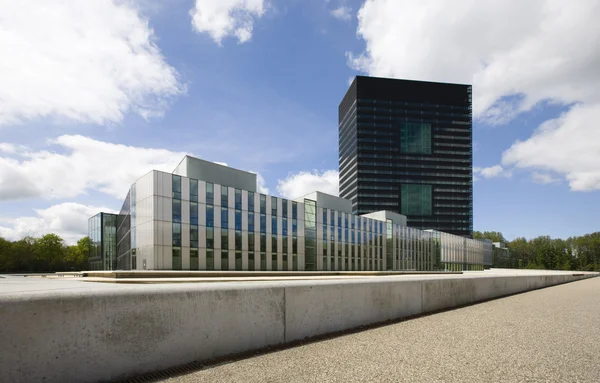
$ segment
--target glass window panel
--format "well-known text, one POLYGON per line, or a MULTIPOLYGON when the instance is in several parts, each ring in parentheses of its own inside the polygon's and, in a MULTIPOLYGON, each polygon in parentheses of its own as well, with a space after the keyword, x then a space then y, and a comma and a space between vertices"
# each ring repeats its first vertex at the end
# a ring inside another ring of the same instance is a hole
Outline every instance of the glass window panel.
POLYGON ((221 228, 227 229, 228 227, 229 218, 228 213, 228 209, 226 208, 221 208, 221 228))
POLYGON ((241 230, 242 228, 242 212, 236 210, 235 213, 235 229, 237 230, 241 230))
POLYGON ((248 192, 248 211, 254 211, 254 192, 248 192))
POLYGON ((228 208, 228 187, 226 186, 221 186, 221 206, 226 208, 227 206, 228 208))
POLYGON ((254 213, 249 212, 248 215, 248 230, 249 232, 253 232, 255 230, 254 225, 254 213))
POLYGON ((282 217, 287 218, 288 214, 288 201, 284 199, 282 199, 282 217))
POLYGON ((194 202, 198 202, 198 180, 192 179, 190 179, 190 201, 194 202))
POLYGON ((207 227, 206 230, 206 245, 207 249, 213 249, 214 247, 214 228, 212 227, 207 227))
POLYGON ((198 226, 192 225, 190 225, 190 247, 193 248, 197 248, 199 247, 198 240, 198 226))
POLYGON ((206 205, 206 226, 209 227, 213 227, 214 225, 214 207, 211 205, 206 205))
POLYGON ((426 123, 421 123, 405 122, 401 124, 400 143, 402 153, 408 153, 431 154, 431 125, 426 123))
POLYGON ((266 214, 266 195, 261 194, 260 197, 260 213, 262 214, 266 214))
POLYGON ((181 224, 179 223, 173 223, 172 226, 172 245, 175 246, 180 247, 181 245, 181 224))
POLYGON ((408 216, 421 215, 432 215, 432 185, 410 184, 401 184, 401 213, 408 216))
POLYGON ((181 177, 177 175, 172 175, 172 198, 181 199, 181 177))
POLYGON ((241 210, 242 208, 242 193, 240 189, 235 189, 235 209, 237 210, 241 210))
POLYGON ((181 222, 181 200, 179 199, 174 199, 176 198, 172 199, 172 221, 175 222, 181 222))
POLYGON ((214 270, 214 250, 212 249, 207 249, 206 252, 206 270, 214 270))
POLYGON ((228 230, 226 229, 221 229, 221 249, 226 250, 229 248, 228 235, 228 230))
POLYGON ((199 269, 198 250, 196 249, 191 249, 190 252, 190 269, 193 270, 197 270, 199 269))
POLYGON ((190 224, 194 225, 198 225, 198 203, 196 202, 190 202, 190 224))
POLYGON ((182 269, 181 250, 180 248, 173 248, 172 251, 172 264, 173 270, 180 270, 182 269))
POLYGON ((212 183, 206 183, 206 203, 211 205, 214 204, 214 184, 212 183))

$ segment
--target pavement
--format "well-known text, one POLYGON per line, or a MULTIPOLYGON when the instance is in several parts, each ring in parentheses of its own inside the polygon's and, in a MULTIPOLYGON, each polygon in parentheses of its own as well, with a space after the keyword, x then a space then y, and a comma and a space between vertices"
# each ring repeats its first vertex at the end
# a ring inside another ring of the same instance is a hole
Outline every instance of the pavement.
POLYGON ((170 378, 163 382, 287 382, 561 382, 600 382, 600 277, 580 281, 525 293, 342 336, 314 342, 241 360, 205 367, 201 370, 170 378))

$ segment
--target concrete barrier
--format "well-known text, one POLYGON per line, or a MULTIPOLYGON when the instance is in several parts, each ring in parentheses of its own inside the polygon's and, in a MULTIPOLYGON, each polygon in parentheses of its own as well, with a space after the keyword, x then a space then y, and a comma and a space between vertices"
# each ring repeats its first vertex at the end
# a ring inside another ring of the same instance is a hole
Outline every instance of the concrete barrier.
POLYGON ((572 274, 507 276, 470 274, 461 276, 377 277, 360 280, 334 280, 205 284, 113 285, 112 289, 78 291, 58 290, 47 292, 10 293, 0 294, 0 340, 0 382, 40 381, 51 382, 89 382, 119 379, 188 363, 281 344, 305 338, 478 302, 484 300, 595 276, 591 274, 576 276, 572 274))

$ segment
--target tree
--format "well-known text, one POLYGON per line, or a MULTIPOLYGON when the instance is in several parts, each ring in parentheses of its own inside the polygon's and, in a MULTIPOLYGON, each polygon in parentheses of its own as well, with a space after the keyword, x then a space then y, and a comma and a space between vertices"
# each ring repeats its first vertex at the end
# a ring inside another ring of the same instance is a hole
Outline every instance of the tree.
POLYGON ((43 271, 60 271, 64 265, 64 257, 66 253, 65 245, 63 239, 55 234, 46 234, 37 241, 35 248, 36 257, 43 271))
POLYGON ((476 239, 488 239, 492 241, 493 242, 507 242, 502 233, 501 232, 491 231, 483 231, 485 232, 474 231, 473 234, 473 238, 476 239))

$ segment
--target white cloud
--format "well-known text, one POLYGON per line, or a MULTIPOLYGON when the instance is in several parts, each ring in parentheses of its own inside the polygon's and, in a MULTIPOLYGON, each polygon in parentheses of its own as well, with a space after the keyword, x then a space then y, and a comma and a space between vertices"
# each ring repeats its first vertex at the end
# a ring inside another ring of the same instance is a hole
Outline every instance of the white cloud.
POLYGON ((54 233, 60 236, 69 244, 73 244, 81 238, 87 235, 87 227, 88 218, 102 211, 110 213, 117 213, 105 207, 98 207, 79 204, 77 203, 68 202, 54 205, 46 209, 34 209, 35 216, 29 216, 12 219, 0 218, 0 236, 10 240, 18 240, 26 236, 30 236, 39 237, 49 233, 54 233))
POLYGON ((71 1, 67 0, 45 1, 21 0, 17 1, 1 0, 0 5, 0 125, 17 124, 27 120, 45 118, 99 124, 120 122, 126 112, 133 111, 145 117, 162 115, 170 99, 184 91, 175 69, 168 65, 154 41, 153 31, 148 27, 148 23, 129 2, 103 0, 71 1))
POLYGON ((505 169, 500 165, 496 165, 489 167, 473 167, 474 180, 478 180, 482 177, 487 179, 492 178, 500 177, 504 177, 508 178, 512 176, 512 171, 505 169))
POLYGON ((223 39, 227 37, 233 36, 237 38, 239 43, 244 43, 250 40, 252 36, 255 20, 263 16, 267 7, 267 0, 196 0, 195 6, 190 12, 192 19, 192 26, 197 32, 204 33, 208 33, 217 44, 221 45, 223 39))
POLYGON ((506 122, 522 111, 528 110, 543 99, 568 104, 576 101, 595 102, 600 100, 600 94, 597 90, 600 79, 600 25, 597 21, 600 5, 599 0, 581 0, 576 3, 559 0, 499 0, 483 1, 461 0, 451 1, 425 0, 413 1, 367 0, 358 12, 358 36, 366 41, 366 50, 358 56, 348 54, 350 66, 372 75, 448 82, 473 83, 475 117, 493 122, 506 122), (520 96, 512 99, 504 98, 513 95, 520 96))
POLYGON ((351 8, 344 5, 342 5, 337 8, 331 11, 331 15, 337 19, 344 21, 348 21, 352 18, 351 13, 352 9, 351 8))
POLYGON ((600 104, 585 104, 575 106, 567 112, 558 118, 544 122, 528 140, 515 142, 510 148, 503 153, 502 164, 523 168, 555 173, 565 177, 572 191, 583 191, 600 190, 600 131, 596 123, 600 120, 600 104))
POLYGON ((50 147, 44 150, 26 152, 18 159, 6 156, 0 156, 0 200, 9 200, 32 197, 39 197, 47 199, 70 198, 83 194, 90 190, 97 190, 119 199, 124 198, 128 188, 136 179, 153 169, 171 172, 186 153, 166 150, 128 146, 100 141, 77 135, 63 135, 50 142, 50 147), (52 151, 53 146, 60 148, 63 152, 52 151))
POLYGON ((327 170, 322 172, 317 171, 309 172, 303 171, 296 174, 292 174, 282 180, 278 180, 277 190, 283 197, 293 199, 315 191, 319 191, 336 196, 339 194, 338 183, 339 175, 338 171, 332 170, 327 170))
POLYGON ((534 172, 531 175, 532 179, 535 183, 546 184, 555 183, 560 181, 560 179, 556 178, 555 178, 550 174, 546 173, 534 172))
POLYGON ((270 194, 270 192, 269 188, 266 187, 266 182, 264 178, 260 173, 256 173, 257 175, 257 189, 259 193, 266 194, 270 194))

